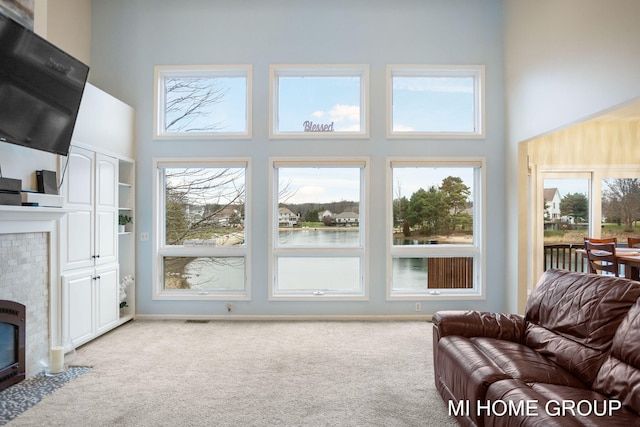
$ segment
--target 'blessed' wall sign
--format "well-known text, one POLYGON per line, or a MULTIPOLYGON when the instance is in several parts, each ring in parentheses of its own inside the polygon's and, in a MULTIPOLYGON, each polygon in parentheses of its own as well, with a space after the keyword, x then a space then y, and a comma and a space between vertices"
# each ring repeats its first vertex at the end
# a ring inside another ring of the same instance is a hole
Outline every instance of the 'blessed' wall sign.
POLYGON ((334 132, 334 121, 329 124, 318 124, 314 123, 311 121, 307 121, 303 122, 304 132, 334 132))

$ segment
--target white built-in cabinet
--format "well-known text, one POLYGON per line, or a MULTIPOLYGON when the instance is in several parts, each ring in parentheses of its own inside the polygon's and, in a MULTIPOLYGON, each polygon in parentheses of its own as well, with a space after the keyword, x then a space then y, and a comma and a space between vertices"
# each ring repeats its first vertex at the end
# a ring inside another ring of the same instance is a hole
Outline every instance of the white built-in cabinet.
POLYGON ((61 232, 64 242, 61 253, 62 269, 66 270, 118 262, 117 251, 118 188, 118 159, 78 147, 72 147, 68 156, 63 186, 63 193, 65 197, 65 208, 72 210, 61 222, 61 232))
POLYGON ((62 321, 63 335, 71 338, 76 346, 85 343, 118 325, 118 266, 110 266, 98 267, 94 269, 81 269, 64 273, 62 277, 62 321))
MULTIPOLYGON (((122 210, 121 203, 129 204, 126 216, 133 216, 133 162, 78 146, 72 146, 69 154, 61 167, 65 169, 62 193, 68 213, 60 222, 60 242, 62 335, 71 338, 76 346, 86 342, 132 318, 134 302, 129 303, 128 309, 120 310, 119 284, 124 274, 133 274, 135 267, 134 260, 133 237, 129 236, 131 241, 130 245, 126 246, 126 233, 118 233, 118 217, 122 210), (126 185, 121 184, 121 175, 127 177, 126 185)), ((128 295, 135 295, 134 289, 128 289, 128 295)))

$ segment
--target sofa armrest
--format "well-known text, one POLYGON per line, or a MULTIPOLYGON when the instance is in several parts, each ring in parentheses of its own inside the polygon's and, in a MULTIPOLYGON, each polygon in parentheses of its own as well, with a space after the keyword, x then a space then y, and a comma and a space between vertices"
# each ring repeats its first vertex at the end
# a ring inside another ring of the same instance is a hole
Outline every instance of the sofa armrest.
POLYGON ((522 343, 524 339, 524 334, 526 327, 524 316, 516 314, 508 314, 474 311, 440 311, 435 313, 432 319, 434 336, 434 346, 438 342, 441 337, 452 335, 463 336, 468 338, 475 337, 484 337, 500 339, 515 342, 522 343))

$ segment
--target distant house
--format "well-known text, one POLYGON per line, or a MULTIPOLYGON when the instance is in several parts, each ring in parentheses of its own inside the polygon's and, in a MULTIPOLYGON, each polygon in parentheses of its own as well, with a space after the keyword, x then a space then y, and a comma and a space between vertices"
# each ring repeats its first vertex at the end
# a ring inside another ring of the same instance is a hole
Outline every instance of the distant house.
POLYGON ((327 210, 318 213, 318 220, 323 222, 325 217, 332 218, 333 218, 333 214, 331 211, 327 210))
POLYGON ((299 223, 299 217, 295 214, 289 209, 285 207, 280 207, 278 210, 278 222, 280 227, 293 227, 299 223))
POLYGON ((359 226, 359 214, 352 212, 344 212, 335 216, 334 220, 335 220, 336 225, 341 226, 359 226))
POLYGON ((544 188, 545 214, 545 220, 550 221, 557 221, 561 219, 560 206, 561 199, 560 194, 557 188, 544 188))
POLYGON ((205 210, 204 206, 200 205, 195 205, 189 204, 184 207, 185 216, 186 216, 188 222, 192 224, 201 220, 204 216, 205 210))
POLYGON ((219 224, 224 226, 235 225, 239 225, 244 223, 242 212, 236 207, 232 206, 228 206, 216 213, 216 219, 219 224))

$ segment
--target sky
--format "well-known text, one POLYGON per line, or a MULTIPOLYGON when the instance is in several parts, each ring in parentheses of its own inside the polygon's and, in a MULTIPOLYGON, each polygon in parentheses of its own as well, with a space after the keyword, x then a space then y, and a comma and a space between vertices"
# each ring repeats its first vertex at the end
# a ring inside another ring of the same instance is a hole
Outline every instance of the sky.
MULTIPOLYGON (((403 77, 394 79, 394 114, 393 121, 394 131, 473 131, 473 78, 443 78, 403 77)), ((360 131, 360 80, 354 77, 281 77, 279 84, 279 121, 281 131, 300 131, 305 120, 324 125, 333 122, 335 131, 360 131)), ((296 193, 287 198, 288 203, 327 202, 359 199, 359 174, 356 169, 339 168, 321 169, 291 169, 287 168, 280 172, 280 185, 290 182, 296 193)), ((448 175, 460 176, 472 188, 473 172, 470 168, 455 171, 430 168, 426 174, 427 169, 398 168, 394 177, 394 193, 398 192, 396 185, 400 183, 402 195, 408 198, 420 188, 428 189, 432 185, 439 186, 448 175)))
POLYGON ((568 194, 573 194, 577 193, 582 194, 588 197, 589 187, 589 180, 585 178, 573 178, 569 179, 545 179, 543 184, 544 188, 557 188, 560 194, 561 199, 568 194))
POLYGON ((332 167, 320 168, 280 167, 278 171, 280 193, 283 193, 282 188, 289 188, 280 199, 280 202, 290 204, 313 203, 327 203, 341 201, 360 201, 360 168, 355 167, 345 168, 332 167))
MULTIPOLYGON (((323 125, 333 124, 333 132, 361 132, 361 80, 359 76, 287 76, 279 76, 278 93, 278 130, 282 132, 303 132, 305 122, 323 125)), ((450 78, 436 77, 394 76, 393 81, 393 127, 395 131, 450 131, 473 132, 473 79, 469 77, 450 78)), ((280 171, 280 186, 290 182, 291 190, 288 195, 287 203, 324 203, 345 200, 355 201, 360 199, 359 188, 359 168, 285 168, 280 171)), ((246 81, 244 77, 224 78, 216 77, 215 81, 216 87, 225 90, 225 96, 208 111, 209 120, 224 124, 221 130, 232 132, 240 132, 246 130, 246 81)), ((399 168, 394 175, 394 198, 399 191, 396 186, 400 185, 401 195, 408 198, 419 188, 427 189, 432 185, 439 186, 446 176, 453 175, 461 176, 470 187, 473 177, 471 169, 455 171, 427 169, 399 168)))
MULTIPOLYGON (((347 168, 330 167, 320 168, 281 167, 279 171, 279 187, 283 188, 288 185, 286 196, 281 202, 292 204, 307 203, 326 203, 340 201, 360 201, 360 168, 355 167, 347 168)), ((408 200, 414 192, 421 188, 427 190, 432 186, 440 187, 442 180, 449 176, 460 177, 467 186, 471 188, 471 198, 473 194, 473 168, 395 167, 393 175, 393 198, 405 196, 408 200)))

